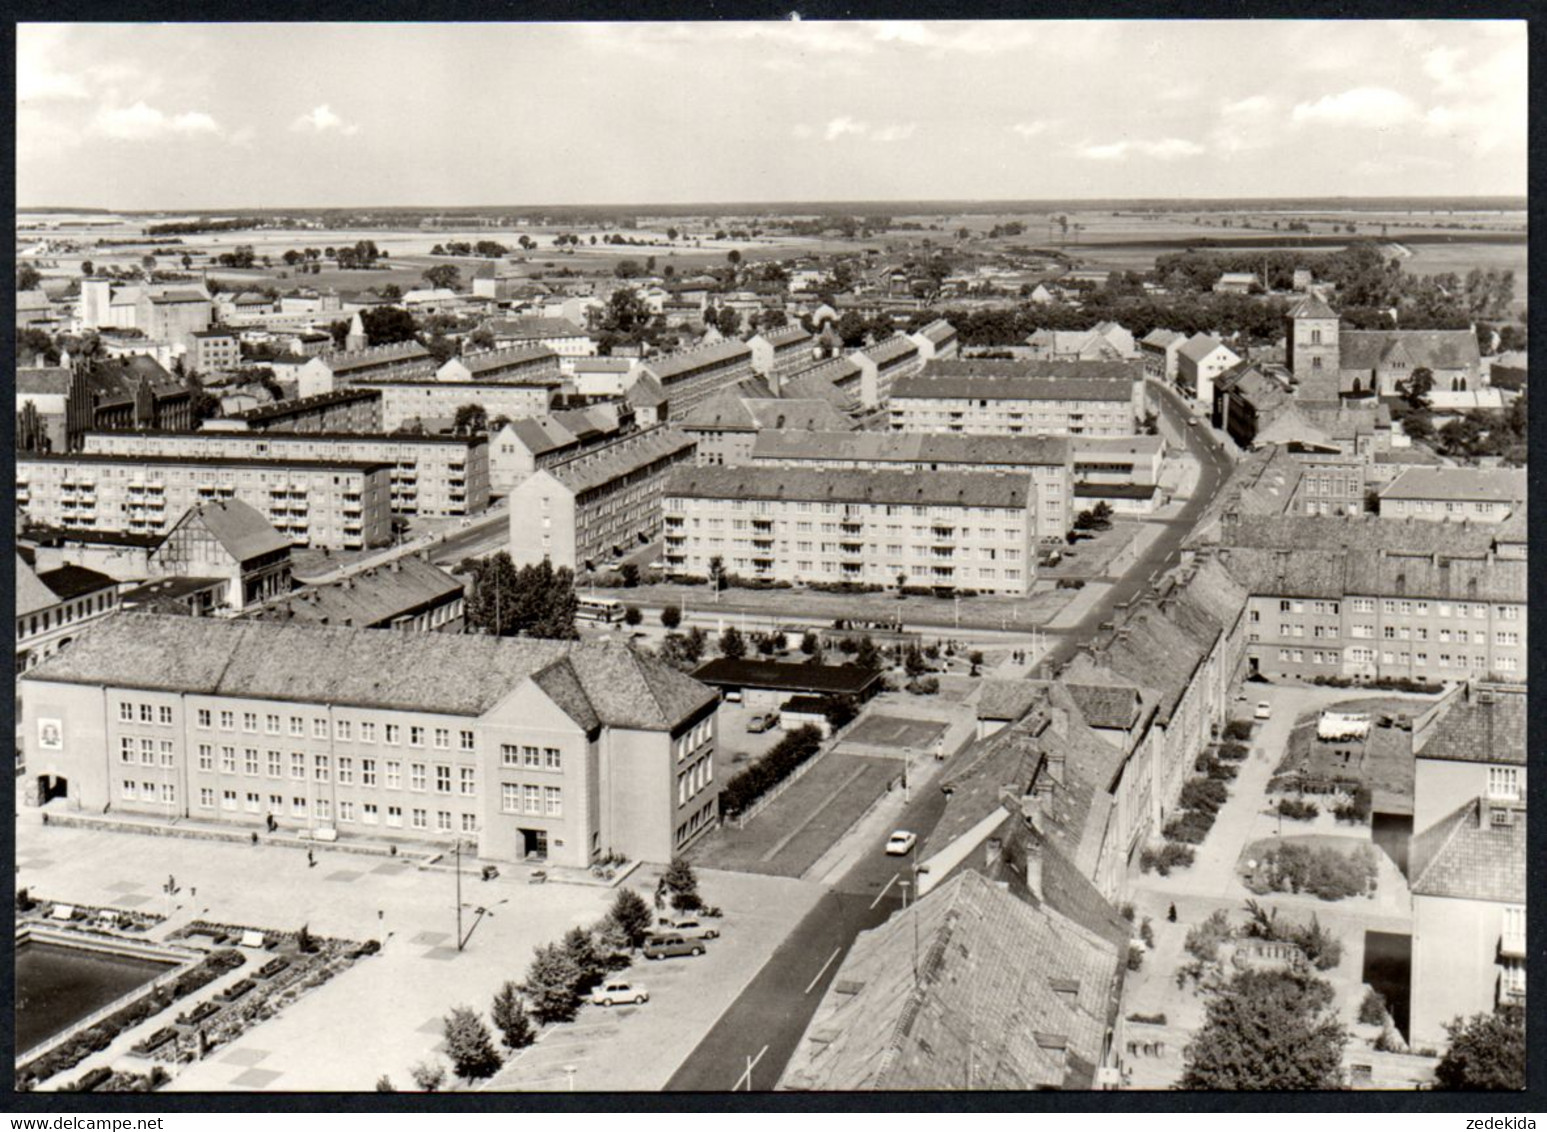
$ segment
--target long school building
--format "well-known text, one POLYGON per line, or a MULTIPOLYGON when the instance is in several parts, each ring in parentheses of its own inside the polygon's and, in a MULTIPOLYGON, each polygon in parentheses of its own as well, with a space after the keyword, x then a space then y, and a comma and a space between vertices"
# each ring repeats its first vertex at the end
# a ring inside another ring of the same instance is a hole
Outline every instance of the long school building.
POLYGON ((624 645, 560 642, 132 614, 104 621, 22 679, 25 764, 63 808, 262 827, 271 820, 283 830, 347 838, 352 835, 437 844, 471 838, 485 859, 584 867, 608 853, 663 863, 715 823, 719 787, 714 764, 716 693, 624 645))
POLYGON ((801 583, 849 582, 888 587, 903 584, 987 593, 1026 594, 1035 576, 1036 520, 1031 476, 983 473, 702 466, 674 470, 665 486, 663 559, 668 573, 707 576, 712 558, 720 557, 726 571, 753 578, 801 583))
POLYGON ((286 461, 343 459, 391 464, 391 511, 402 516, 460 516, 478 514, 487 508, 490 494, 489 444, 487 436, 464 437, 399 434, 242 432, 136 433, 99 432, 84 435, 84 451, 125 456, 168 456, 286 461))
POLYGON ((194 505, 224 499, 238 499, 254 508, 294 544, 353 550, 386 545, 391 541, 391 465, 378 461, 248 459, 239 457, 129 456, 78 453, 66 455, 25 455, 16 465, 18 508, 40 525, 69 529, 112 530, 144 535, 165 533, 194 505))

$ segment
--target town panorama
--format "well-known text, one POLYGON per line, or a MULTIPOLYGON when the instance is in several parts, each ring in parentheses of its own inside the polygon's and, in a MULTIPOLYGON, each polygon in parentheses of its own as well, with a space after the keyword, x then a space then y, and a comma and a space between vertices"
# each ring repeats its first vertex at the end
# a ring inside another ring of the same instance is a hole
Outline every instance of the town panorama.
POLYGON ((1373 1090, 1524 1089, 1526 972, 1527 389, 1524 23, 947 23, 789 22, 765 24, 20 25, 18 55, 15 365, 15 1076, 18 1089, 44 1093, 1099 1091, 1373 1090))

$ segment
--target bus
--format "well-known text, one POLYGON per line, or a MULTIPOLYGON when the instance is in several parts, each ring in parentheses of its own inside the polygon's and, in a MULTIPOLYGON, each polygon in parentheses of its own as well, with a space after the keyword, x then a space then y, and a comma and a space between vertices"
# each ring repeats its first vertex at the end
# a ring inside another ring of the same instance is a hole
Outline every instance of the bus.
POLYGON ((577 620, 612 624, 621 623, 625 617, 625 606, 620 600, 582 595, 578 597, 577 620))

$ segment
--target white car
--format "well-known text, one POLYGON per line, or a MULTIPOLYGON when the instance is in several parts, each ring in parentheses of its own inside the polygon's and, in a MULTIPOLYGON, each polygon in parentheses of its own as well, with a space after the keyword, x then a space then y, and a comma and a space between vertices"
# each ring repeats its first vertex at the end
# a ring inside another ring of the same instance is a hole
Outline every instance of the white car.
POLYGON ((1271 704, 1267 701, 1261 701, 1257 703, 1254 714, 1254 718, 1261 720, 1267 720, 1271 718, 1271 704))
POLYGON ((917 839, 914 833, 904 830, 894 832, 887 841, 884 852, 889 855, 905 855, 912 851, 916 844, 917 839))
POLYGON ((714 939, 719 937, 719 929, 694 918, 673 919, 662 917, 659 922, 661 931, 678 934, 687 939, 714 939))
POLYGON ((614 979, 607 981, 592 994, 591 1001, 598 1006, 612 1006, 626 1003, 641 1004, 649 1000, 649 992, 644 986, 621 979, 614 979))

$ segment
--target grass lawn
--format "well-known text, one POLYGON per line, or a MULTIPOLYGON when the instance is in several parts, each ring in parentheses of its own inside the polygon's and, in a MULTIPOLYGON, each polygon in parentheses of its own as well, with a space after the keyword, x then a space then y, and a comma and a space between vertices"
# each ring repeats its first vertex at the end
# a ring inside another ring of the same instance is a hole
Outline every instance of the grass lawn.
POLYGON ((1339 777, 1358 780, 1374 790, 1411 798, 1413 790, 1412 738, 1411 731, 1377 726, 1381 714, 1413 713, 1414 701, 1376 698, 1346 701, 1333 705, 1330 710, 1369 713, 1374 719, 1367 738, 1363 742, 1343 743, 1323 743, 1316 738, 1316 714, 1299 721, 1291 733, 1284 756, 1275 770, 1274 778, 1299 771, 1309 779, 1339 777))

